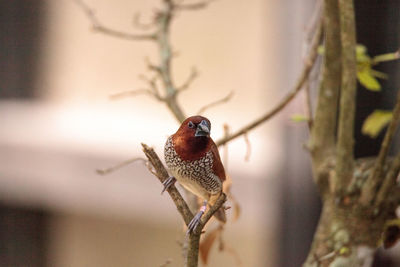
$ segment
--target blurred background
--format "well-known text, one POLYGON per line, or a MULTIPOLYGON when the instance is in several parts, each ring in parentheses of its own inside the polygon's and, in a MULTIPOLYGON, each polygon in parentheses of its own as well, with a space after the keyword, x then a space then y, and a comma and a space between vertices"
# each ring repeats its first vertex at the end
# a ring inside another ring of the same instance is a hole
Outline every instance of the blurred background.
MULTIPOLYGON (((178 124, 165 106, 147 96, 110 100, 110 94, 146 87, 139 75, 148 75, 145 59, 158 63, 157 46, 151 42, 122 40, 91 31, 91 24, 75 1, 27 0, 0 0, 0 266, 161 266, 169 260, 172 266, 183 266, 180 245, 184 238, 181 219, 168 195, 160 195, 162 186, 142 163, 134 163, 106 176, 97 175, 95 169, 103 169, 131 158, 142 156, 140 142, 153 146, 162 157, 164 143, 168 135, 176 131, 178 124)), ((201 75, 178 99, 187 115, 194 115, 203 106, 234 91, 234 96, 229 102, 208 110, 205 114, 213 123, 212 136, 215 140, 223 136, 223 126, 226 122, 233 132, 272 108, 293 87, 302 65, 305 35, 317 1, 220 0, 211 3, 205 10, 180 12, 172 25, 171 42, 178 54, 173 63, 173 75, 177 84, 183 83, 194 65, 201 75)), ((223 238, 235 253, 219 253, 215 245, 210 256, 210 266, 299 266, 305 259, 319 215, 319 201, 311 178, 309 157, 302 147, 308 138, 305 125, 291 122, 290 117, 293 113, 303 113, 304 96, 300 94, 283 112, 248 134, 251 145, 250 160, 245 160, 247 149, 244 137, 230 142, 226 168, 233 181, 232 192, 241 206, 241 214, 237 222, 228 221, 223 238)), ((373 11, 377 14, 357 23, 360 37, 372 55, 396 50, 399 46, 399 36, 392 33, 400 27, 396 13, 399 7, 397 2, 382 4, 378 0, 357 6, 358 18, 373 11), (365 30, 377 26, 375 36, 365 30)), ((122 31, 137 32, 133 25, 134 14, 139 11, 144 22, 149 22, 160 1, 86 0, 103 24, 122 31)), ((366 95, 358 118, 360 123, 376 105, 389 105, 400 79, 393 79, 388 91, 377 100, 377 94, 366 95)), ((380 253, 383 262, 395 267, 396 246, 389 255, 380 253)), ((397 65, 385 65, 383 70, 396 78, 397 65)), ((359 156, 371 155, 377 151, 359 151, 359 156)), ((379 139, 362 141, 376 144, 379 139)))

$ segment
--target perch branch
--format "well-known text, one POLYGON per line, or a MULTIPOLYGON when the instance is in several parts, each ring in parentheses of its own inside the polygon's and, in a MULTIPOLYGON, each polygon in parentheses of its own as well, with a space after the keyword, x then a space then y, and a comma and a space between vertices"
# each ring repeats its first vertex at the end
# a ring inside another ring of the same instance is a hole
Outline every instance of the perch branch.
POLYGON ((343 192, 348 183, 351 179, 353 173, 354 165, 354 124, 356 93, 356 78, 357 66, 355 50, 356 44, 356 38, 353 0, 339 0, 340 26, 340 34, 342 46, 341 54, 342 56, 342 77, 340 99, 340 105, 338 127, 338 140, 336 146, 336 161, 335 176, 333 182, 333 190, 336 192, 343 192))
MULTIPOLYGON (((193 215, 185 201, 179 192, 173 184, 167 190, 167 191, 175 204, 184 221, 187 226, 193 217, 193 215)), ((169 177, 168 173, 158 156, 153 149, 142 143, 143 151, 146 156, 156 171, 156 175, 162 184, 169 177)))
POLYGON ((91 23, 94 31, 102 33, 110 36, 124 39, 129 40, 137 41, 146 40, 155 40, 156 36, 153 34, 136 34, 128 33, 113 29, 102 25, 98 19, 95 15, 95 12, 82 0, 74 0, 74 1, 83 11, 91 23))
POLYGON ((320 42, 321 37, 322 33, 322 26, 321 21, 318 25, 316 33, 314 36, 309 53, 305 61, 303 69, 298 79, 296 84, 290 93, 285 96, 283 100, 279 103, 271 110, 259 118, 244 127, 236 132, 228 136, 221 139, 216 142, 217 146, 221 146, 234 139, 248 132, 266 121, 271 118, 285 107, 297 94, 303 86, 316 60, 317 56, 317 49, 320 42))
POLYGON ((234 92, 232 90, 228 95, 223 98, 220 99, 210 103, 206 105, 199 109, 200 110, 196 113, 198 114, 202 114, 208 109, 212 107, 214 107, 220 104, 228 102, 232 97, 234 94, 234 92))

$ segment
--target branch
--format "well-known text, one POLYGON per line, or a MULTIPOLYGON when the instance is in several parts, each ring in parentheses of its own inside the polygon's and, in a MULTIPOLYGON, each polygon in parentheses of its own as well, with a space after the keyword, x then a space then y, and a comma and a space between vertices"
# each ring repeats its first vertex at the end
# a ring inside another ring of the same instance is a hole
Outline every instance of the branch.
POLYGON ((390 193, 393 189, 395 194, 399 195, 396 197, 399 201, 398 205, 400 205, 400 189, 396 184, 396 180, 400 173, 400 151, 399 151, 391 165, 389 170, 382 185, 377 194, 376 199, 374 205, 376 207, 378 207, 382 205, 388 197, 390 193))
POLYGON ((232 90, 228 95, 223 98, 220 99, 210 103, 206 105, 199 109, 200 110, 196 113, 198 114, 202 114, 208 109, 212 107, 214 107, 220 104, 228 102, 232 97, 234 94, 234 92, 232 90))
POLYGON ((354 13, 353 0, 339 0, 340 21, 342 50, 342 78, 340 98, 340 109, 338 127, 338 140, 336 146, 336 172, 333 183, 334 192, 343 192, 345 189, 352 176, 354 167, 354 124, 356 93, 356 67, 357 65, 355 52, 356 42, 355 22, 354 13))
MULTIPOLYGON (((193 215, 185 201, 179 192, 173 184, 167 190, 167 191, 175 204, 179 212, 184 220, 186 225, 188 225, 192 219, 193 215)), ((143 151, 155 170, 156 175, 162 184, 169 176, 168 173, 158 156, 153 149, 142 143, 143 151)))
POLYGON ((152 34, 136 34, 128 33, 113 29, 102 25, 98 19, 95 15, 95 12, 82 0, 73 0, 82 10, 90 21, 92 25, 94 31, 95 31, 111 36, 123 39, 136 41, 147 40, 155 40, 156 35, 152 34))
POLYGON ((178 91, 181 92, 189 88, 189 87, 198 76, 198 73, 196 69, 194 68, 193 67, 189 76, 185 82, 178 88, 178 91))
POLYGON ((234 139, 248 132, 252 129, 258 126, 266 121, 271 118, 284 108, 297 94, 303 86, 316 60, 317 56, 317 49, 321 38, 322 32, 322 26, 320 22, 319 24, 316 33, 313 39, 311 47, 307 58, 305 61, 303 69, 298 80, 296 84, 290 93, 285 96, 283 100, 279 103, 271 110, 259 118, 244 127, 236 132, 228 136, 221 139, 216 142, 217 146, 221 146, 234 139))
MULTIPOLYGON (((325 0, 324 7, 323 24, 325 36, 325 50, 323 64, 322 77, 319 88, 316 111, 311 132, 311 138, 309 146, 313 157, 313 166, 314 170, 319 169, 319 166, 333 150, 335 143, 338 98, 341 81, 341 53, 340 32, 339 9, 337 0, 325 0)), ((319 175, 314 172, 314 178, 318 184, 319 175)))
POLYGON ((133 97, 139 95, 148 95, 157 99, 157 100, 161 100, 161 97, 155 93, 154 92, 154 91, 147 89, 138 89, 136 90, 124 91, 116 93, 110 95, 109 98, 114 100, 117 99, 128 97, 133 97))
MULTIPOLYGON (((363 205, 368 205, 374 199, 376 190, 377 188, 382 182, 384 179, 384 183, 378 193, 376 201, 378 205, 382 203, 383 199, 382 197, 385 196, 390 187, 394 184, 397 176, 398 169, 396 173, 396 159, 392 164, 392 166, 385 179, 382 175, 383 169, 387 156, 389 148, 392 142, 393 137, 399 124, 400 118, 400 89, 397 94, 397 100, 396 104, 394 108, 393 115, 392 119, 387 130, 379 152, 378 157, 376 160, 374 168, 367 180, 363 188, 362 194, 360 200, 363 205), (389 174, 392 170, 395 173, 389 174)), ((400 158, 400 151, 397 157, 400 158)))
POLYGON ((97 169, 96 172, 101 175, 105 175, 115 171, 116 170, 121 168, 132 163, 137 161, 141 161, 145 163, 148 161, 143 158, 140 158, 136 157, 131 159, 130 159, 117 164, 108 168, 104 169, 97 169))
MULTIPOLYGON (((183 10, 196 10, 206 8, 213 0, 209 0, 205 1, 201 1, 197 3, 187 4, 176 4, 176 9, 183 10)), ((183 2, 182 0, 181 2, 183 2)))

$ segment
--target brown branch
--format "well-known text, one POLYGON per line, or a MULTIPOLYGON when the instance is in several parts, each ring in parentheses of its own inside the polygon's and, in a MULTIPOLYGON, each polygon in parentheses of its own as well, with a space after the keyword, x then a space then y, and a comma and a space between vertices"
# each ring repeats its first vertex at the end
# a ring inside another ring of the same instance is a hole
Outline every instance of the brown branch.
POLYGON ((128 40, 138 41, 145 40, 152 40, 154 41, 156 37, 154 34, 135 34, 124 32, 107 27, 102 25, 98 19, 95 15, 95 12, 82 0, 73 0, 82 10, 90 21, 92 25, 94 31, 102 33, 110 36, 128 40))
MULTIPOLYGON (((193 217, 193 215, 184 199, 183 199, 181 195, 174 185, 171 185, 167 190, 167 191, 175 204, 185 223, 187 226, 193 217)), ((158 156, 153 149, 142 143, 143 151, 150 162, 156 171, 156 175, 162 184, 169 177, 168 173, 158 156)))
POLYGON ((393 190, 395 194, 399 194, 396 197, 398 201, 398 205, 400 205, 400 188, 397 186, 396 188, 396 180, 400 173, 400 151, 399 151, 392 163, 383 183, 376 196, 376 200, 375 201, 374 206, 377 207, 381 206, 388 197, 390 193, 393 190))
MULTIPOLYGON (((197 228, 189 234, 189 245, 186 262, 186 266, 197 266, 198 258, 200 236, 204 227, 217 210, 220 209, 226 200, 226 196, 223 192, 218 198, 214 205, 210 207, 208 211, 202 216, 201 221, 197 228)), ((162 184, 169 177, 167 171, 160 160, 158 156, 153 149, 142 143, 143 151, 155 170, 155 172, 151 172, 156 175, 162 184)), ((184 220, 186 225, 188 225, 192 219, 193 215, 185 201, 182 197, 179 192, 173 184, 167 190, 167 191, 174 202, 179 212, 184 220)))
POLYGON ((333 187, 335 192, 344 192, 346 187, 351 179, 353 173, 354 165, 354 124, 356 93, 356 79, 357 65, 355 52, 356 42, 355 22, 354 13, 353 0, 339 0, 340 26, 341 30, 342 56, 342 78, 340 98, 340 105, 338 127, 338 140, 336 146, 336 161, 335 176, 333 182, 333 187))
POLYGON ((208 109, 212 107, 214 107, 223 103, 225 103, 229 101, 232 97, 234 94, 234 92, 232 90, 228 95, 223 98, 220 99, 210 103, 206 105, 199 109, 200 110, 196 113, 198 114, 202 114, 208 109))
POLYGON ((245 157, 245 161, 249 161, 251 154, 251 144, 247 133, 244 134, 244 138, 246 145, 247 149, 245 157))
POLYGON ((154 93, 154 91, 147 89, 138 89, 136 90, 123 91, 121 92, 115 93, 110 95, 109 98, 113 100, 128 97, 132 97, 140 95, 148 95, 157 99, 157 100, 161 100, 161 97, 158 95, 154 93))
POLYGON ((313 160, 313 177, 316 183, 319 184, 321 166, 329 155, 333 153, 335 142, 338 98, 341 82, 341 51, 340 32, 339 9, 337 0, 325 0, 324 7, 324 14, 322 17, 325 36, 324 41, 325 50, 323 64, 322 76, 318 91, 317 104, 311 132, 311 138, 308 146, 311 152, 313 160))
POLYGON ((198 73, 196 69, 194 68, 193 67, 189 76, 185 82, 178 88, 178 91, 181 92, 188 89, 189 87, 198 76, 198 73))
MULTIPOLYGON (((397 100, 396 104, 394 108, 392 119, 387 130, 374 166, 374 168, 367 180, 363 188, 360 201, 364 205, 368 205, 374 199, 377 188, 381 184, 383 180, 385 180, 382 186, 377 195, 376 204, 380 205, 384 199, 381 197, 385 196, 391 186, 395 183, 396 173, 396 164, 396 159, 392 164, 392 166, 385 179, 382 174, 384 165, 387 158, 388 151, 393 139, 395 133, 400 121, 400 89, 397 94, 397 100), (394 173, 389 174, 392 170, 394 173)), ((398 158, 400 158, 400 154, 399 152, 398 158)))
MULTIPOLYGON (((178 3, 180 4, 175 4, 176 9, 181 10, 196 10, 205 8, 212 2, 216 0, 208 0, 206 1, 201 1, 197 3, 188 4, 184 4, 178 3)), ((181 2, 183 2, 182 0, 181 2)))
POLYGON ((297 94, 303 86, 316 60, 317 56, 317 49, 320 42, 321 37, 322 33, 322 26, 320 22, 319 24, 316 33, 313 39, 311 47, 308 55, 304 63, 304 67, 296 84, 290 93, 285 96, 283 100, 279 103, 271 110, 259 118, 245 126, 243 128, 232 134, 219 140, 216 142, 217 146, 221 146, 234 139, 246 133, 265 122, 271 118, 283 109, 297 94))
POLYGON ((105 175, 115 171, 125 166, 135 162, 137 161, 141 161, 145 163, 147 162, 147 160, 143 158, 137 157, 130 159, 117 164, 108 168, 104 169, 97 169, 96 172, 101 175, 105 175))

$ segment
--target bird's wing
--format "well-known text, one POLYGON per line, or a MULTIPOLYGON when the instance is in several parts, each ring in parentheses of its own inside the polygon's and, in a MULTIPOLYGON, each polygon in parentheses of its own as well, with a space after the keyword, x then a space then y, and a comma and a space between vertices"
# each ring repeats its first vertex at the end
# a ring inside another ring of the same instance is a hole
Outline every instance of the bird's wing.
POLYGON ((224 181, 226 178, 224 167, 220 158, 219 152, 217 147, 215 143, 211 140, 211 150, 213 158, 213 169, 214 173, 218 176, 221 181, 224 181))

